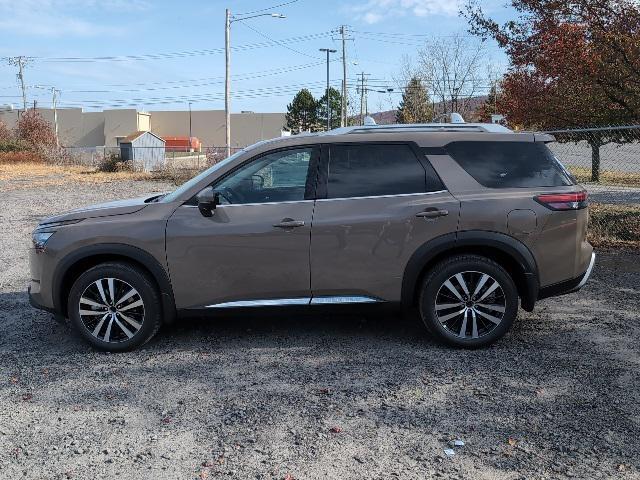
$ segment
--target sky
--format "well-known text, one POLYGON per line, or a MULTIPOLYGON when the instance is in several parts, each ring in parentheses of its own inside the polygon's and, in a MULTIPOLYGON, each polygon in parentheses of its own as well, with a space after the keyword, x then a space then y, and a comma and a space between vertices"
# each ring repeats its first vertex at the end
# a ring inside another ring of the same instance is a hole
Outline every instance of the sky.
MULTIPOLYGON (((83 107, 86 111, 113 108, 136 108, 140 110, 186 110, 190 101, 192 110, 224 109, 224 35, 225 9, 229 8, 235 19, 231 26, 232 111, 283 112, 299 88, 307 88, 319 99, 326 87, 326 55, 319 48, 337 49, 337 53, 331 54, 330 83, 339 89, 342 77, 340 25, 346 25, 349 39, 346 43, 350 95, 355 96, 358 74, 366 72, 371 90, 394 88, 392 93, 370 93, 367 104, 371 112, 396 108, 401 96, 397 83, 404 56, 416 61, 417 53, 426 40, 436 38, 446 39, 455 34, 468 35, 466 19, 459 17, 460 0, 360 0, 356 1, 312 0, 210 0, 174 2, 143 0, 0 0, 0 106, 11 104, 20 109, 22 102, 16 66, 9 64, 8 57, 28 56, 24 72, 28 103, 50 108, 52 101, 51 87, 60 90, 58 107, 83 107), (276 18, 270 14, 282 14, 287 18, 276 18)), ((513 14, 503 6, 507 0, 482 1, 482 8, 495 19, 503 21, 513 14)), ((487 58, 498 70, 506 68, 508 60, 495 43, 486 42, 487 58)), ((479 42, 475 37, 469 37, 469 42, 479 42)))

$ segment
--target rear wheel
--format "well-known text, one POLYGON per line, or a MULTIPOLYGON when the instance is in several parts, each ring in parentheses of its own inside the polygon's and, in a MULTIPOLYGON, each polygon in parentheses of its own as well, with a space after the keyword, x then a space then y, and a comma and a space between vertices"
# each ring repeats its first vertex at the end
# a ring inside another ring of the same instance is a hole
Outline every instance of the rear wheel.
POLYGON ((501 338, 510 328, 517 315, 518 303, 518 293, 512 278, 505 269, 495 262, 485 257, 473 255, 462 255, 450 258, 436 265, 426 276, 423 282, 419 302, 420 315, 428 330, 439 340, 450 345, 470 348, 486 346, 501 338))
POLYGON ((71 289, 68 302, 68 311, 71 322, 79 333, 94 347, 101 350, 114 352, 130 350, 145 343, 153 337, 161 325, 161 315, 159 295, 153 281, 147 273, 136 267, 125 263, 114 262, 101 264, 91 268, 77 278, 71 289))

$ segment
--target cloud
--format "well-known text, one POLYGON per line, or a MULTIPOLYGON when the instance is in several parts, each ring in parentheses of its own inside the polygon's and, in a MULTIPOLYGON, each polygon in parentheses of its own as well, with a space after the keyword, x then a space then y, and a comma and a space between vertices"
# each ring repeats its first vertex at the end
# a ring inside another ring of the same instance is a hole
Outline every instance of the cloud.
POLYGON ((361 5, 350 7, 351 11, 356 14, 356 19, 368 24, 375 24, 386 18, 391 16, 396 17, 409 16, 424 17, 436 15, 454 16, 458 15, 460 0, 368 0, 361 5))
POLYGON ((43 0, 0 0, 0 31, 14 34, 53 37, 73 36, 80 37, 105 36, 118 36, 125 33, 126 29, 120 25, 109 25, 104 19, 110 17, 117 21, 117 12, 143 11, 151 7, 143 0, 43 0), (90 16, 101 20, 92 20, 90 16), (109 11, 109 15, 103 14, 109 11))

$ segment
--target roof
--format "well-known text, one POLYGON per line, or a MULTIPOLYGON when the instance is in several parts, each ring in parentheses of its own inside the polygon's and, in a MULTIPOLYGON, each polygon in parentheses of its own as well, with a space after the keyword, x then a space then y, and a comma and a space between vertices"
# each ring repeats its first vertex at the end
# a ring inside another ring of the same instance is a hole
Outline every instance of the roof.
POLYGON ((121 139, 120 143, 130 143, 145 134, 149 134, 155 137, 164 142, 164 139, 163 139, 157 135, 149 131, 137 131, 135 132, 130 134, 122 139, 121 139))
POLYGON ((511 133, 513 131, 499 124, 487 123, 427 123, 423 124, 399 124, 371 125, 344 127, 337 128, 320 134, 325 135, 334 135, 364 133, 391 133, 396 131, 409 132, 476 132, 499 133, 511 133))

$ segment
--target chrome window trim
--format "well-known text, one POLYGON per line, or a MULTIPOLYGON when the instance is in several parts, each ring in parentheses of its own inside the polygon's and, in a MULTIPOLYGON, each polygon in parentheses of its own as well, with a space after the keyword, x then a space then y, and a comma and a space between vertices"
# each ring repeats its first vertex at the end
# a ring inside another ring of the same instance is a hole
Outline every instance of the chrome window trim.
POLYGON ((412 196, 427 195, 431 195, 444 193, 448 193, 448 190, 444 189, 446 190, 441 190, 429 192, 424 192, 403 194, 383 195, 366 196, 352 197, 341 197, 321 199, 317 199, 318 202, 324 202, 338 200, 356 200, 365 199, 386 198, 407 197, 412 196))
POLYGON ((274 306, 307 305, 349 304, 364 303, 375 303, 383 301, 372 297, 355 295, 341 295, 339 296, 328 296, 289 298, 252 300, 232 301, 208 305, 204 308, 234 308, 251 307, 274 306))
MULTIPOLYGON (((306 199, 308 200, 294 200, 290 201, 270 202, 255 203, 233 204, 220 204, 216 207, 221 208, 247 206, 273 205, 274 204, 283 204, 306 203, 313 202, 316 200, 312 200, 306 199)), ((189 205, 183 204, 182 207, 197 208, 197 205, 189 205)))

